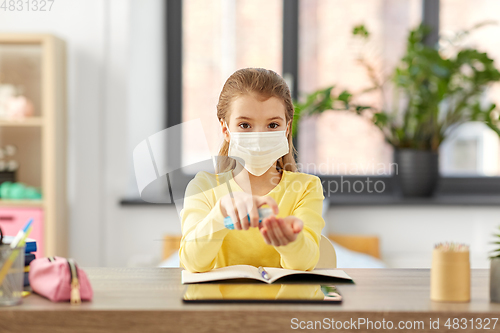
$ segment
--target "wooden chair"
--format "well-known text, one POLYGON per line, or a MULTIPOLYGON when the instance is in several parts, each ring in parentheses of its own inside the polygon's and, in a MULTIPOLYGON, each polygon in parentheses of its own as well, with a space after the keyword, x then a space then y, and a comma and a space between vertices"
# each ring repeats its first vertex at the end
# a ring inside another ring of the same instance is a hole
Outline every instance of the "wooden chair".
POLYGON ((335 234, 329 234, 328 238, 338 244, 350 250, 370 255, 376 258, 381 259, 380 254, 380 244, 378 236, 368 235, 357 235, 335 234))
POLYGON ((179 251, 180 245, 181 236, 173 235, 165 235, 163 238, 163 252, 162 259, 164 260, 170 257, 174 253, 179 251))
MULTIPOLYGON (((336 252, 331 240, 348 249, 354 251, 367 254, 380 259, 379 240, 378 236, 329 234, 328 237, 322 236, 320 242, 320 257, 316 268, 336 268, 336 252)), ((163 254, 163 259, 167 259, 175 252, 179 251, 181 237, 174 235, 164 235, 163 254)))
POLYGON ((319 260, 315 268, 336 268, 336 254, 335 249, 333 245, 329 239, 325 236, 321 234, 320 245, 320 255, 319 260))

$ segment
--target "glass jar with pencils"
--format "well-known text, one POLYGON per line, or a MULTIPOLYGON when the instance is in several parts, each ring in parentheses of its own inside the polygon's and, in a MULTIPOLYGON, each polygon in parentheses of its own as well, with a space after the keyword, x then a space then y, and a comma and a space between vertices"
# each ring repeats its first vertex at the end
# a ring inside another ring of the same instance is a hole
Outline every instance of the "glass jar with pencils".
POLYGON ((10 244, 4 244, 4 237, 1 227, 0 230, 0 306, 7 306, 16 305, 22 302, 22 296, 24 284, 24 270, 25 248, 26 240, 32 229, 33 219, 30 219, 25 225, 10 242, 10 244))
POLYGON ((22 300, 23 285, 24 279, 24 259, 25 247, 24 245, 13 248, 9 245, 4 244, 0 246, 0 306, 10 306, 20 304, 22 300))

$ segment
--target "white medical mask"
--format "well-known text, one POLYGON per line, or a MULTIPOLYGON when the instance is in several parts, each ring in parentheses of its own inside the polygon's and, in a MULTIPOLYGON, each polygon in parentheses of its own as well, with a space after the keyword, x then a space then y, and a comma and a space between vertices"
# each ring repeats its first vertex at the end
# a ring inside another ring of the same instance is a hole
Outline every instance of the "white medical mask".
POLYGON ((281 157, 285 155, 289 152, 289 147, 286 135, 286 131, 247 132, 230 132, 229 128, 226 124, 230 137, 228 156, 241 158, 245 163, 244 168, 253 175, 258 176, 263 174, 281 157))

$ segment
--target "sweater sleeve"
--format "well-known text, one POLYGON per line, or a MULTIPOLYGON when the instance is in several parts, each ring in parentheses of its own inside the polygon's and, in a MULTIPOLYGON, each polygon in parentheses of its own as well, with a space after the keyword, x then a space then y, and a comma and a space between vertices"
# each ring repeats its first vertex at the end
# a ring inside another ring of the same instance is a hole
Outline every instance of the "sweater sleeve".
POLYGON ((212 205, 208 199, 211 195, 211 189, 210 184, 201 177, 196 176, 188 185, 184 201, 184 207, 180 214, 181 216, 181 223, 182 235, 179 252, 180 262, 181 266, 192 272, 207 272, 215 267, 217 257, 222 245, 224 238, 229 231, 224 225, 224 217, 222 214, 219 201, 212 205))
POLYGON ((284 246, 279 246, 274 248, 281 254, 281 266, 286 269, 307 270, 313 270, 319 259, 319 245, 321 236, 321 232, 325 224, 322 214, 322 206, 324 198, 322 185, 320 179, 314 176, 311 181, 307 183, 306 188, 291 215, 292 215, 302 220, 304 224, 303 230, 299 233, 296 240, 284 246))

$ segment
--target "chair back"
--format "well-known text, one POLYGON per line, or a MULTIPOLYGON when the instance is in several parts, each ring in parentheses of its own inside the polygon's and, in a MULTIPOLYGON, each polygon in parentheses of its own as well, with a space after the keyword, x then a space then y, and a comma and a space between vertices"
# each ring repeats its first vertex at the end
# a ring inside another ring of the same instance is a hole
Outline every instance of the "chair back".
POLYGON ((336 253, 333 245, 329 239, 325 236, 321 234, 320 245, 320 255, 319 260, 315 268, 336 268, 336 253))

